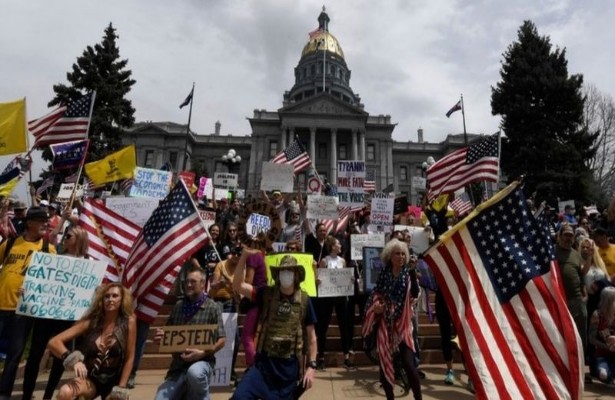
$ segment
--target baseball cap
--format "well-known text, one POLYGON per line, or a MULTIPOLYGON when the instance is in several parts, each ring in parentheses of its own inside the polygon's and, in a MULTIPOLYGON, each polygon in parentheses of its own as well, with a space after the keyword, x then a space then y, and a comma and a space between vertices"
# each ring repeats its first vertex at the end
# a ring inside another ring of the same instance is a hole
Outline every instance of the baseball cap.
POLYGON ((49 216, 46 210, 40 207, 32 207, 28 209, 28 210, 25 217, 26 220, 45 220, 45 221, 49 219, 49 216))

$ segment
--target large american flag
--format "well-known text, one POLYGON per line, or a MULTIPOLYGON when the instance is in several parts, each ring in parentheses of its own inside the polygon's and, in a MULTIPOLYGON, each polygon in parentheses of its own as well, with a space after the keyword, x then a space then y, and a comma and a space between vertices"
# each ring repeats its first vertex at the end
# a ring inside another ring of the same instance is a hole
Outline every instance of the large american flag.
MULTIPOLYGON (((104 282, 118 282, 130 251, 141 230, 141 227, 106 207, 103 203, 96 200, 86 198, 80 219, 80 225, 87 231, 89 242, 88 255, 93 259, 105 261, 107 265, 104 282)), ((180 268, 178 265, 163 280, 151 290, 147 292, 138 299, 137 315, 143 320, 151 323, 156 318, 167 295, 172 287, 180 268)))
POLYGON ((298 139, 295 139, 288 147, 277 154, 271 161, 277 164, 289 164, 293 165, 294 169, 294 173, 296 174, 308 168, 311 164, 311 160, 309 156, 304 147, 298 139))
POLYGON ((455 151, 447 155, 426 170, 427 180, 430 186, 429 198, 433 199, 441 194, 453 192, 472 182, 485 181, 497 182, 499 175, 499 156, 498 152, 499 144, 499 133, 487 137, 479 142, 455 151))
POLYGON ((458 216, 461 216, 470 212, 473 207, 468 195, 465 191, 455 196, 457 197, 450 203, 451 208, 456 211, 458 216))
POLYGON ((583 391, 583 352, 581 342, 561 288, 561 278, 550 238, 540 226, 527 207, 526 200, 518 183, 514 183, 480 206, 478 214, 443 235, 439 244, 426 252, 425 259, 432 269, 452 315, 478 399, 581 399, 583 391))
POLYGON ((128 258, 122 280, 124 286, 130 289, 134 297, 139 298, 153 287, 161 282, 177 265, 181 265, 188 257, 205 244, 207 236, 205 227, 183 181, 179 181, 147 221, 138 237, 128 258))
POLYGON ((39 148, 46 145, 83 139, 87 137, 87 133, 89 125, 93 101, 95 96, 95 91, 83 96, 76 100, 72 101, 67 105, 62 105, 53 110, 48 114, 38 119, 28 122, 28 128, 35 138, 34 146, 39 148))

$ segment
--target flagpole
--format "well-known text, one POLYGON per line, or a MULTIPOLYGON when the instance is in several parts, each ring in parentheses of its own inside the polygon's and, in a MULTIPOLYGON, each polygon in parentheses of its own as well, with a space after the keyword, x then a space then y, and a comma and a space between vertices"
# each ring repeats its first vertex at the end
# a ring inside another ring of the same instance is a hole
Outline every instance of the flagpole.
POLYGON ((187 157, 188 141, 190 133, 190 127, 192 110, 194 95, 195 82, 193 82, 193 86, 192 88, 190 102, 189 115, 186 134, 184 150, 184 155, 183 166, 182 170, 186 170, 187 164, 187 157))
POLYGON ((467 135, 465 117, 465 111, 464 107, 463 94, 461 94, 461 107, 463 123, 464 143, 466 147, 468 146, 468 142, 467 135))
POLYGON ((85 162, 90 143, 90 139, 86 139, 87 141, 83 156, 80 164, 78 168, 77 176, 71 196, 68 207, 68 209, 72 209, 75 197, 76 197, 76 192, 85 162))
MULTIPOLYGON (((96 96, 96 91, 94 90, 91 94, 92 97, 91 100, 89 115, 88 121, 88 125, 86 129, 85 139, 86 137, 86 140, 89 136, 89 128, 91 123, 93 111, 94 104, 96 96)), ((89 141, 88 144, 89 146, 89 141)))

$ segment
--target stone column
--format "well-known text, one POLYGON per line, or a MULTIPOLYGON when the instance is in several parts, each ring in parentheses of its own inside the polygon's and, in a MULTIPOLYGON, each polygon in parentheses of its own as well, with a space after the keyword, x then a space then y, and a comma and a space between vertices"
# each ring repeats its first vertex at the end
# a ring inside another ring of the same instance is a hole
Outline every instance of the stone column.
POLYGON ((358 134, 358 129, 354 128, 353 128, 351 132, 352 146, 352 160, 358 160, 358 142, 357 138, 358 134))
MULTIPOLYGON (((288 135, 287 144, 290 145, 290 143, 294 141, 295 137, 295 127, 290 125, 288 135)), ((286 146, 285 147, 286 149, 286 146)))
POLYGON ((337 128, 331 128, 331 150, 330 177, 329 182, 332 184, 336 184, 337 160, 337 128))
POLYGON ((360 159, 361 160, 366 161, 366 150, 365 135, 365 131, 366 130, 363 129, 359 130, 360 153, 359 155, 360 159))
POLYGON ((286 148, 287 146, 287 126, 283 125, 281 128, 280 139, 280 147, 278 150, 278 152, 286 148))
POLYGON ((316 127, 310 127, 310 135, 309 150, 309 154, 313 165, 315 169, 316 167, 316 127))

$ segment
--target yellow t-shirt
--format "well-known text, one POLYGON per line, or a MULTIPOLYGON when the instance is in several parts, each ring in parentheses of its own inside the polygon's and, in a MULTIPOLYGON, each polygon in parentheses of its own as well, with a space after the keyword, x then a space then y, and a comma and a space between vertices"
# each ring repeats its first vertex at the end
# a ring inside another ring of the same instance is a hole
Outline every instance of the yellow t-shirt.
POLYGON ((609 276, 615 275, 615 245, 609 244, 608 248, 602 248, 598 247, 599 254, 604 262, 609 276))
MULTIPOLYGON (((23 237, 19 237, 15 241, 5 262, 0 271, 0 310, 15 311, 18 300, 18 290, 22 287, 25 275, 33 252, 42 250, 43 246, 43 238, 36 242, 28 242, 23 237)), ((0 262, 5 259, 5 251, 7 243, 6 240, 0 247, 0 262)), ((49 244, 49 253, 56 253, 54 246, 49 244)))

